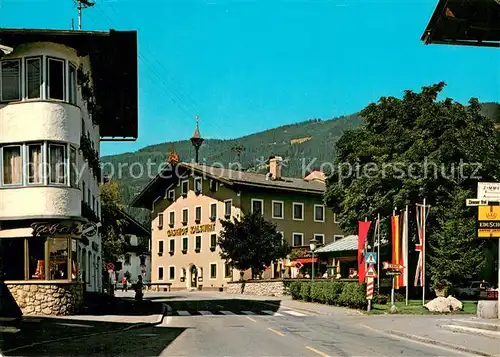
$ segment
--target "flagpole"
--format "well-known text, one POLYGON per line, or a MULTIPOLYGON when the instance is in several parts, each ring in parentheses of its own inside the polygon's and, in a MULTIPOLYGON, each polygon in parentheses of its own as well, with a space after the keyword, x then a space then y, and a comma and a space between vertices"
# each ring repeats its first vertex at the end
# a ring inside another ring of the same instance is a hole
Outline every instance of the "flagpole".
POLYGON ((381 260, 380 253, 380 213, 378 213, 377 218, 378 225, 377 226, 377 244, 378 242, 377 251, 377 293, 380 294, 380 258, 381 260))
POLYGON ((408 214, 408 205, 406 205, 406 208, 404 216, 405 225, 404 226, 404 233, 403 237, 404 243, 404 261, 405 267, 403 268, 404 270, 404 281, 406 288, 406 305, 408 305, 409 288, 408 285, 408 269, 409 265, 408 256, 408 239, 409 241, 408 232, 409 225, 408 214))
MULTIPOLYGON (((395 288, 395 281, 396 275, 393 275, 392 278, 391 298, 391 309, 395 308, 394 300, 395 288)), ((394 237, 392 237, 392 242, 391 246, 392 254, 394 251, 394 246, 393 248, 394 241, 394 237)), ((396 216, 395 215, 397 208, 396 206, 393 211, 392 216, 396 216)), ((392 226, 392 221, 393 217, 391 217, 391 235, 393 235, 392 226)), ((392 255, 391 259, 392 257, 391 261, 394 262, 394 258, 392 255)))
POLYGON ((423 214, 422 221, 423 219, 422 226, 422 304, 425 305, 425 253, 426 237, 425 237, 426 215, 426 198, 424 198, 423 202, 423 206, 422 210, 423 214))

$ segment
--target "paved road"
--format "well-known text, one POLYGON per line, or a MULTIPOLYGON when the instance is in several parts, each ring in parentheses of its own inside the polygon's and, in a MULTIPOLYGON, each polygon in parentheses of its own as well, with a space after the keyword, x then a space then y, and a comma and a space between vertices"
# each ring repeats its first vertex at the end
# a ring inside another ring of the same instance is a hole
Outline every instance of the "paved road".
MULTIPOLYGON (((78 337, 25 348, 6 355, 41 356, 194 356, 285 356, 289 357, 302 356, 324 357, 345 356, 469 356, 474 355, 447 348, 443 348, 419 342, 414 339, 392 336, 384 332, 384 327, 391 326, 401 330, 405 323, 425 330, 427 321, 423 318, 399 316, 373 317, 347 313, 345 309, 332 308, 329 315, 324 314, 324 309, 318 309, 318 313, 298 309, 301 303, 281 302, 277 299, 238 297, 214 293, 163 293, 159 294, 146 294, 146 298, 164 302, 173 308, 170 315, 159 326, 128 330, 118 329, 112 333, 96 333, 91 336, 78 337)), ((466 345, 491 344, 498 346, 495 340, 472 338, 466 345)), ((449 333, 448 342, 459 344, 464 342, 466 335, 449 333)), ((434 336, 438 331, 433 332, 429 316, 429 331, 434 336)), ((124 324, 128 321, 128 316, 122 316, 124 324)), ((495 347, 489 347, 496 352, 489 355, 497 355, 495 347)))
POLYGON ((173 298, 168 297, 164 299, 173 308, 172 313, 159 328, 183 328, 183 332, 162 351, 161 356, 329 356, 450 356, 469 355, 452 350, 424 344, 406 339, 399 339, 378 333, 362 324, 366 317, 360 316, 351 316, 340 314, 336 316, 324 316, 265 304, 261 301, 219 299, 217 295, 176 294, 173 298))

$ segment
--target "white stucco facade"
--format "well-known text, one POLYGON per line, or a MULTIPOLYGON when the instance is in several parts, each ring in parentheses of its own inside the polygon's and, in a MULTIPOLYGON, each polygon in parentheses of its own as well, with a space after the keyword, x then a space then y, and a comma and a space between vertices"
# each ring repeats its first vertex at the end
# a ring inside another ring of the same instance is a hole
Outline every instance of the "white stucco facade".
MULTIPOLYGON (((5 81, 0 93, 0 160, 2 164, 0 171, 0 238, 14 238, 27 229, 33 221, 26 221, 26 227, 22 227, 23 221, 29 219, 37 221, 52 220, 85 220, 82 206, 84 201, 95 216, 100 217, 99 180, 90 168, 80 148, 82 134, 88 136, 96 153, 100 153, 100 140, 99 127, 93 124, 77 80, 79 67, 90 76, 92 70, 88 57, 79 57, 74 49, 51 42, 38 42, 18 45, 12 53, 0 59, 0 80, 5 81), (67 164, 63 178, 54 179, 49 171, 55 153, 67 164), (43 163, 40 175, 33 178, 29 167, 33 162, 31 149, 34 145, 43 163), (19 99, 5 98, 17 89, 11 77, 6 77, 7 70, 19 76, 19 99), (18 162, 23 162, 19 176, 13 171, 18 169, 18 162), (11 158, 11 147, 19 157, 11 158), (40 82, 39 92, 36 83, 38 73, 40 82), (62 83, 59 89, 52 83, 62 83), (57 74, 55 69, 60 67, 62 72, 57 74), (11 86, 6 90, 5 82, 11 86), (63 96, 57 98, 59 91, 63 96)), ((70 240, 72 245, 68 250, 76 246, 75 263, 78 268, 78 274, 86 283, 86 291, 102 291, 101 237, 99 232, 83 243, 79 240, 70 240)), ((27 279, 33 275, 30 270, 27 279)))
MULTIPOLYGON (((125 255, 119 260, 122 264, 122 268, 119 273, 118 282, 121 282, 122 277, 128 272, 130 275, 130 281, 135 283, 138 279, 139 274, 145 283, 151 283, 151 257, 149 243, 147 251, 148 252, 138 253, 136 251, 132 251, 125 252, 125 255)), ((135 247, 139 246, 138 236, 134 235, 129 235, 130 243, 131 247, 135 247)), ((150 243, 150 240, 147 241, 150 243)))

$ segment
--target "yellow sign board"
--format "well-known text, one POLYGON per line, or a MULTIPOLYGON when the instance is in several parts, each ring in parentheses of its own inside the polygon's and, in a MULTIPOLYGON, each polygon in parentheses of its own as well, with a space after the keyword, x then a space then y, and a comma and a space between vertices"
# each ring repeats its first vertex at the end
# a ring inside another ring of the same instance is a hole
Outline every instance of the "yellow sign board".
POLYGON ((500 238, 500 206, 495 206, 492 205, 488 206, 478 206, 477 227, 477 238, 500 238))
POLYGON ((190 234, 196 234, 215 231, 215 222, 210 224, 198 225, 187 227, 180 228, 176 229, 167 230, 167 236, 169 237, 185 235, 190 234))
POLYGON ((500 206, 478 206, 478 221, 500 221, 500 206))

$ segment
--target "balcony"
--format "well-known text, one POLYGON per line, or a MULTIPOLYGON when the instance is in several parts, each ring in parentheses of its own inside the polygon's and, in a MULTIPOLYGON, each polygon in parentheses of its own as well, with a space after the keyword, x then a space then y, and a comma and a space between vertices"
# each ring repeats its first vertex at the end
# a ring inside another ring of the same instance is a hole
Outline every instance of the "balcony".
POLYGON ((81 201, 81 213, 82 217, 86 218, 90 221, 92 222, 96 222, 96 223, 100 221, 99 217, 96 214, 89 204, 84 201, 81 201))

